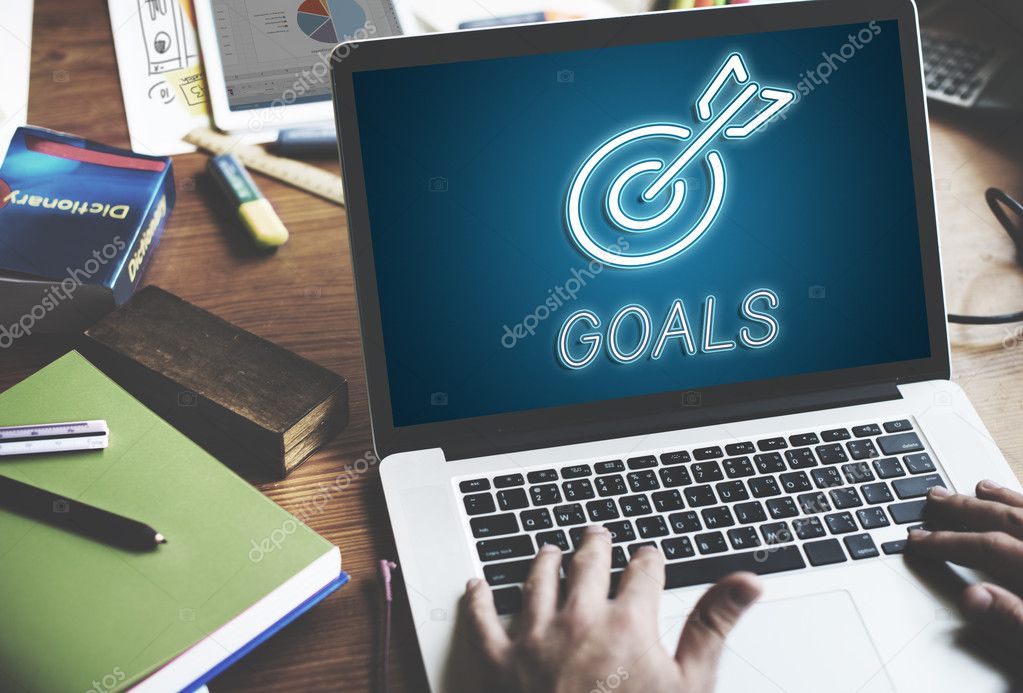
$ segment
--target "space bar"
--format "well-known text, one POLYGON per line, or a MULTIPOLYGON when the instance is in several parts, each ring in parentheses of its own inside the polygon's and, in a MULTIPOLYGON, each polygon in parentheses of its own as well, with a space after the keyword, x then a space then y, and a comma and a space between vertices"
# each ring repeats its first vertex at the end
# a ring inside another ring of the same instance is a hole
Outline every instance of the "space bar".
POLYGON ((687 561, 668 563, 666 567, 666 580, 665 589, 670 589, 715 582, 724 575, 738 571, 749 571, 761 575, 802 568, 806 565, 798 548, 793 545, 713 557, 687 561))

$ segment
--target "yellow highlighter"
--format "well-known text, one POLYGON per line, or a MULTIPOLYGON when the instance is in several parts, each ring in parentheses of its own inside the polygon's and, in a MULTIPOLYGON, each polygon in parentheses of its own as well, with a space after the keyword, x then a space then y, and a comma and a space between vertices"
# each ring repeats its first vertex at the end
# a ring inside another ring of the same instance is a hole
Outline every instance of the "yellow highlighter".
POLYGON ((237 206, 238 216, 248 231, 256 245, 262 248, 272 248, 284 244, 288 239, 289 235, 286 228, 267 199, 262 194, 239 159, 231 153, 211 157, 208 167, 211 174, 231 200, 237 206))

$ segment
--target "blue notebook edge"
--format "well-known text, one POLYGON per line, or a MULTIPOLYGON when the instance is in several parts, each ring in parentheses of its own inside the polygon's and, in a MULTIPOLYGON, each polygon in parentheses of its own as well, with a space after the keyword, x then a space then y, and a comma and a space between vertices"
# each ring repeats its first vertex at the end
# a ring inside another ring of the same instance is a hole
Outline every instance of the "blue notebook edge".
POLYGON ((211 669, 190 684, 182 688, 182 693, 191 693, 199 689, 238 661, 322 600, 348 582, 350 578, 346 572, 341 571, 338 576, 268 628, 231 654, 211 669))

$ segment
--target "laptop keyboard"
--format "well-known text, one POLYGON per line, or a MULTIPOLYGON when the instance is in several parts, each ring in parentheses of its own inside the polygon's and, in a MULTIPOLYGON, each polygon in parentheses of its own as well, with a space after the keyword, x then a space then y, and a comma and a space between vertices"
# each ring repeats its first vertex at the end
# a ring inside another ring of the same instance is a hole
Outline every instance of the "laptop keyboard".
POLYGON ((588 524, 603 524, 612 536, 612 593, 630 556, 643 545, 659 546, 666 558, 666 589, 709 583, 730 572, 741 570, 768 574, 873 558, 903 552, 907 527, 921 521, 926 494, 931 487, 946 485, 929 450, 909 419, 898 420, 684 449, 655 451, 626 458, 583 462, 455 480, 474 550, 502 615, 521 610, 523 584, 539 546, 550 542, 563 550, 566 570, 588 524))
POLYGON ((922 30, 921 37, 923 62, 928 97, 963 106, 972 105, 1004 59, 1004 54, 984 44, 934 30, 922 30))

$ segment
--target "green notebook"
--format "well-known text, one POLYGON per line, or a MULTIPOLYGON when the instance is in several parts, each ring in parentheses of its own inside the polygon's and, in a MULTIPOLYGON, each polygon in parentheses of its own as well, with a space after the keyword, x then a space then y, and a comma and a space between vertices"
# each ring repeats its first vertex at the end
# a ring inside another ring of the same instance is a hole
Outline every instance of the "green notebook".
POLYGON ((0 426, 106 419, 110 428, 110 447, 101 451, 0 458, 0 473, 147 523, 166 536, 168 543, 147 554, 125 551, 0 510, 0 691, 119 690, 142 682, 142 688, 175 689, 188 685, 320 594, 341 575, 339 551, 132 398, 74 351, 0 395, 0 426))

